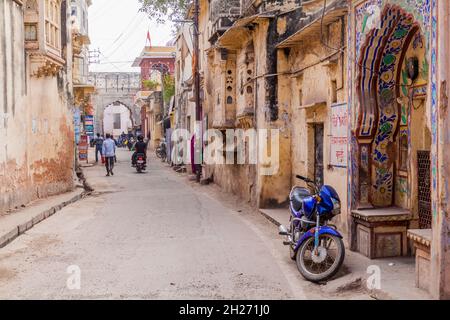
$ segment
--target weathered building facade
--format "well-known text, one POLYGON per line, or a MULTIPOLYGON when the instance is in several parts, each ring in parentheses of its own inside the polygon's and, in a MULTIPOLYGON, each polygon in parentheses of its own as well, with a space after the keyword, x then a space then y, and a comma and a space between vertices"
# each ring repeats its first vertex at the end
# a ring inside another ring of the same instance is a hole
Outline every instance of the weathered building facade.
POLYGON ((54 0, 49 1, 39 0, 3 0, 0 5, 0 131, 1 138, 0 145, 0 212, 25 204, 35 199, 71 190, 73 186, 74 161, 75 157, 74 150, 72 70, 72 59, 71 30, 67 22, 70 14, 68 1, 54 0))
MULTIPOLYGON (((192 34, 193 30, 193 23, 184 23, 179 30, 176 39, 175 78, 175 101, 174 116, 175 128, 186 129, 188 132, 193 133, 196 117, 196 112, 194 98, 194 87, 193 64, 194 51, 192 34)), ((177 145, 175 150, 174 155, 179 155, 186 151, 182 150, 183 148, 177 145)), ((173 159, 177 164, 182 164, 183 162, 181 158, 173 159)), ((186 168, 189 173, 192 173, 192 166, 187 166, 186 168)), ((192 18, 192 10, 187 15, 188 20, 192 18)))
MULTIPOLYGON (((347 1, 329 1, 322 21, 322 7, 316 5, 300 5, 300 1, 237 1, 218 4, 212 1, 208 10, 208 3, 201 3, 201 30, 211 30, 208 38, 202 40, 201 52, 208 51, 202 62, 204 100, 202 106, 209 127, 224 132, 228 129, 280 131, 275 143, 279 146, 278 153, 278 169, 267 176, 267 163, 260 161, 256 164, 247 163, 243 165, 207 165, 204 173, 225 189, 241 196, 259 207, 283 206, 287 204, 288 195, 298 173, 314 178, 320 183, 338 180, 341 184, 337 188, 341 194, 346 194, 346 153, 342 155, 342 150, 346 150, 346 136, 330 138, 332 111, 345 109, 342 105, 346 103, 346 57, 344 48, 347 12, 347 1), (340 150, 335 150, 331 140, 341 142, 340 150), (331 159, 331 153, 339 154, 339 159, 331 159)), ((271 147, 257 144, 264 154, 270 154, 271 147)), ((344 212, 341 225, 346 226, 346 216, 344 212)), ((340 115, 343 122, 346 115, 340 115)))
MULTIPOLYGON (((291 184, 300 183, 294 176, 298 174, 311 178, 319 185, 327 184, 333 186, 341 196, 342 206, 346 209, 347 169, 347 71, 346 39, 347 17, 347 1, 328 1, 324 11, 322 1, 302 4, 303 22, 296 26, 296 32, 277 44, 278 54, 278 103, 282 108, 280 117, 287 122, 291 137, 291 184)), ((278 30, 287 32, 292 26, 288 17, 281 16, 277 24, 278 30)), ((336 222, 346 234, 348 212, 344 209, 336 222)))
MULTIPOLYGON (((225 135, 227 129, 279 129, 279 168, 274 174, 264 175, 266 163, 259 161, 255 164, 203 164, 203 174, 228 191, 236 194, 260 208, 287 205, 290 188, 298 182, 294 175, 301 174, 320 183, 334 186, 341 197, 344 210, 336 223, 347 236, 349 248, 371 258, 416 255, 416 286, 429 291, 436 297, 449 297, 450 271, 447 182, 450 171, 445 151, 449 142, 447 105, 448 95, 449 3, 432 0, 367 0, 249 1, 200 1, 200 55, 198 59, 201 77, 201 92, 202 130, 215 129, 225 135)), ((177 96, 182 97, 182 80, 188 72, 178 67, 177 96)), ((178 127, 187 128, 187 107, 179 103, 183 121, 178 122, 178 127)), ((180 55, 177 61, 182 64, 182 32, 177 41, 180 55)), ((237 151, 224 149, 224 154, 237 151)), ((187 87, 188 95, 193 88, 187 87)))

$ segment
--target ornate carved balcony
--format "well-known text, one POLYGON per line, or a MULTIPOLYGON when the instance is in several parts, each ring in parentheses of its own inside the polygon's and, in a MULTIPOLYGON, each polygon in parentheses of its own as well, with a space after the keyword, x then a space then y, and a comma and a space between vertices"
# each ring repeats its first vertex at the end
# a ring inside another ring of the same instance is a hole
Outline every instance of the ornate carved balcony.
POLYGON ((64 65, 65 61, 61 58, 48 53, 43 53, 35 52, 30 55, 31 67, 31 75, 35 77, 49 77, 56 76, 64 65))
POLYGON ((228 28, 232 26, 235 21, 240 17, 241 13, 240 0, 230 0, 226 1, 220 0, 211 0, 211 14, 210 19, 212 23, 212 29, 210 35, 209 41, 213 44, 228 28))
POLYGON ((77 32, 73 32, 72 35, 73 54, 76 55, 77 55, 81 54, 84 47, 89 45, 90 44, 90 40, 88 36, 87 35, 83 35, 77 32))

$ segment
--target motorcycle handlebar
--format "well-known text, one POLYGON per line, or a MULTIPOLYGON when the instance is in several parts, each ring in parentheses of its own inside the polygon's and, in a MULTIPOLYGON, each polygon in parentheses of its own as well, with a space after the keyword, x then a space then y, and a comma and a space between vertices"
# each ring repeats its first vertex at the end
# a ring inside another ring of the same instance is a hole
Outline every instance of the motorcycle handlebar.
POLYGON ((308 178, 304 177, 300 175, 296 175, 297 178, 306 182, 310 183, 314 182, 308 178))
POLYGON ((315 192, 318 193, 319 193, 319 188, 314 181, 308 178, 304 177, 300 175, 296 175, 297 178, 304 181, 306 183, 312 186, 313 187, 315 192))

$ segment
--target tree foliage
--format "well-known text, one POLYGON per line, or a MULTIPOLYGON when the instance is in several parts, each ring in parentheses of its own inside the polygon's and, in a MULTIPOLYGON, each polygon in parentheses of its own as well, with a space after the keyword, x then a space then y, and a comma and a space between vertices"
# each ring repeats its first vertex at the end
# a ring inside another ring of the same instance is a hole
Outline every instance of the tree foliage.
POLYGON ((175 94, 175 78, 172 76, 168 74, 167 74, 163 76, 163 98, 166 103, 170 102, 170 100, 175 94))
POLYGON ((172 21, 176 20, 180 20, 184 19, 184 16, 188 7, 192 0, 139 0, 139 2, 142 6, 141 11, 145 12, 150 18, 155 19, 160 23, 165 23, 167 18, 172 21))
POLYGON ((150 80, 142 80, 142 81, 144 88, 150 90, 150 91, 155 90, 156 90, 159 85, 159 83, 158 81, 149 79, 150 80))

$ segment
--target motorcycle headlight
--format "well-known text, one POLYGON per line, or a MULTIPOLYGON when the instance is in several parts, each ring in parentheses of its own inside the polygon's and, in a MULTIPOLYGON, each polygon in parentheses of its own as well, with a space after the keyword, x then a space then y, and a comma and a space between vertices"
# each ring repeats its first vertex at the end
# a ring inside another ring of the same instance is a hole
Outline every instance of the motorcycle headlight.
POLYGON ((332 213, 333 215, 337 215, 341 213, 341 205, 339 201, 333 198, 332 199, 333 205, 333 209, 332 213))

